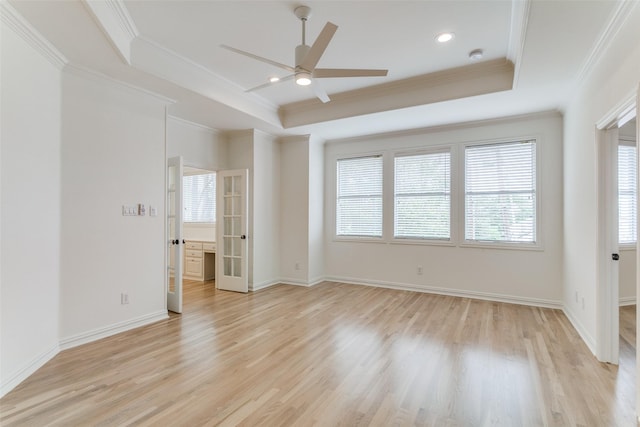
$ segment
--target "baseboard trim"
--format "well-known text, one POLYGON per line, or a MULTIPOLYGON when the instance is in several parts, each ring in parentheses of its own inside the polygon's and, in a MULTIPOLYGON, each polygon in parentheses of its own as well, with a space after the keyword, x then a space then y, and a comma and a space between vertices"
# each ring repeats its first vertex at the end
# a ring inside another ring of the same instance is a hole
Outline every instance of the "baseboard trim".
POLYGON ((278 283, 285 284, 285 285, 298 286, 307 287, 312 286, 307 282, 296 279, 288 278, 281 278, 278 283))
POLYGON ((325 279, 327 281, 358 285, 378 287, 401 290, 451 296, 499 302, 522 305, 556 309, 563 309, 561 301, 548 300, 536 298, 522 297, 484 292, 463 290, 457 289, 399 283, 378 281, 364 281, 354 278, 332 276, 325 279))
POLYGON ((301 281, 296 279, 286 278, 281 278, 277 283, 288 285, 297 286, 307 287, 311 287, 326 281, 326 280, 328 280, 323 277, 319 278, 315 278, 307 282, 301 281))
POLYGON ((586 329, 578 319, 568 307, 566 305, 561 309, 570 322, 574 328, 578 333, 583 341, 587 346, 592 353, 592 354, 596 355, 596 350, 595 339, 590 335, 586 329))
POLYGON ((8 393, 43 366, 60 352, 60 348, 58 344, 56 344, 49 349, 33 359, 14 374, 10 376, 8 380, 0 385, 0 398, 8 393))
POLYGON ((251 285, 249 289, 251 291, 257 291, 259 290, 268 288, 278 284, 281 283, 279 280, 274 280, 270 281, 267 281, 256 284, 251 285))
POLYGON ((621 297, 619 300, 619 306, 624 306, 635 305, 637 300, 635 296, 631 296, 633 297, 621 297))
POLYGON ((89 331, 69 337, 60 340, 60 349, 65 350, 123 332, 169 318, 166 310, 156 311, 142 316, 89 331))

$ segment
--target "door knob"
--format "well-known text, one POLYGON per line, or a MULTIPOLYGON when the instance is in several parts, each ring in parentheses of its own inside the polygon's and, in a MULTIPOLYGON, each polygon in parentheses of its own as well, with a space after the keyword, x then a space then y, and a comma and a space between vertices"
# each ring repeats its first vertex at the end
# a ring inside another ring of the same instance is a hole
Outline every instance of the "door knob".
POLYGON ((246 238, 246 234, 245 236, 244 234, 239 237, 243 240, 247 239, 246 238))

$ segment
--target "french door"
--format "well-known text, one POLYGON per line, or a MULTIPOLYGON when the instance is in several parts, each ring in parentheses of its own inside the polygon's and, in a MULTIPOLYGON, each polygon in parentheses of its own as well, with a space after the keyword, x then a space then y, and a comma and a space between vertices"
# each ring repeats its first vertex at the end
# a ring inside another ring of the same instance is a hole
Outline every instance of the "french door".
POLYGON ((166 209, 167 215, 167 249, 166 254, 167 258, 166 262, 167 268, 166 280, 167 296, 167 310, 178 313, 182 313, 183 257, 182 212, 182 186, 183 164, 182 157, 173 157, 168 160, 166 209))
POLYGON ((241 170, 219 171, 217 175, 217 252, 216 256, 217 268, 216 286, 217 289, 248 293, 248 267, 247 263, 248 245, 247 235, 248 223, 248 208, 247 204, 248 184, 248 170, 241 170))

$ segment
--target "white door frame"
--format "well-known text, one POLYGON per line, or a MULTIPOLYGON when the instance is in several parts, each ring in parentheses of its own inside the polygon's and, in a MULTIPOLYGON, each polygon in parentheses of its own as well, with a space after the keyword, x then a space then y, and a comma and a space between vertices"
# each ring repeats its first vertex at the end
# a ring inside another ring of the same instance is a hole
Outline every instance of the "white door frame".
MULTIPOLYGON (((613 186, 612 181, 617 184, 617 132, 609 131, 617 127, 618 123, 635 111, 637 117, 637 99, 640 95, 635 91, 629 95, 596 124, 596 143, 597 193, 597 225, 596 296, 596 356, 600 361, 618 364, 619 348, 619 294, 618 271, 617 261, 612 260, 612 253, 618 253, 617 194, 617 185, 613 186), (614 164, 616 169, 611 170, 614 164), (615 170, 616 176, 612 176, 615 170)), ((638 293, 640 290, 640 273, 636 278, 638 293)), ((640 390, 638 390, 637 399, 638 408, 640 408, 640 390)), ((640 374, 640 364, 637 370, 640 374)), ((636 319, 639 328, 640 322, 636 319)))
POLYGON ((182 185, 183 163, 183 158, 179 156, 167 159, 166 176, 166 200, 165 231, 166 235, 165 244, 166 249, 165 264, 165 279, 167 310, 178 313, 182 313, 183 252, 184 243, 182 231, 182 185), (171 251, 174 251, 174 292, 170 292, 171 261, 171 251), (173 212, 175 232, 172 234, 169 227, 171 214, 173 212), (173 180, 169 171, 171 167, 175 168, 173 180), (170 194, 173 194, 173 206, 171 203, 171 199, 170 194))
POLYGON ((597 304, 596 356, 601 361, 618 365, 619 347, 619 270, 618 261, 612 259, 613 254, 619 254, 618 235, 617 151, 618 147, 618 130, 616 126, 608 129, 597 130, 598 195, 598 226, 597 247, 598 251, 597 276, 598 281, 597 304))

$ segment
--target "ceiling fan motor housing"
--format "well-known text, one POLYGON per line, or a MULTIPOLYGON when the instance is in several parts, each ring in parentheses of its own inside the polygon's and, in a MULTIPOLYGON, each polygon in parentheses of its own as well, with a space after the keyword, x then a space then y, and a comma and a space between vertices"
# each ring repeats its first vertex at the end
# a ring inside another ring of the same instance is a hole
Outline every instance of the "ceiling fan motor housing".
MULTIPOLYGON (((295 52, 295 65, 297 71, 307 54, 311 47, 305 44, 301 44, 296 47, 295 52)), ((310 70, 306 70, 304 71, 308 71, 310 70)))

